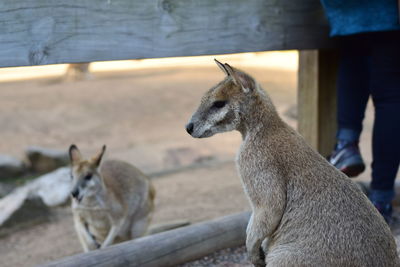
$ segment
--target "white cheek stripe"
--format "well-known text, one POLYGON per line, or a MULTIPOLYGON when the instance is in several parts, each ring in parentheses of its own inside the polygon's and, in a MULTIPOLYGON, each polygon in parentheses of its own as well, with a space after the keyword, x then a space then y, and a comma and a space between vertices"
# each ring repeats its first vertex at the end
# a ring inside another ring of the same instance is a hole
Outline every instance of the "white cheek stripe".
POLYGON ((225 108, 218 113, 214 114, 208 118, 208 120, 204 122, 201 126, 197 131, 198 133, 202 134, 207 131, 210 131, 215 125, 217 123, 223 120, 226 116, 229 111, 227 108, 225 108))
POLYGON ((229 110, 225 108, 224 110, 220 110, 222 111, 213 115, 215 116, 212 116, 211 121, 212 123, 216 123, 221 121, 225 118, 227 113, 228 113, 229 110))

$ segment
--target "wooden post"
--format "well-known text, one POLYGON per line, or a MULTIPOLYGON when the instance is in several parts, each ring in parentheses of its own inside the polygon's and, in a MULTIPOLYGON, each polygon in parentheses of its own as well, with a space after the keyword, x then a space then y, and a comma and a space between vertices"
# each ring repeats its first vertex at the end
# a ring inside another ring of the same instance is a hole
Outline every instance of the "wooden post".
POLYGON ((98 267, 121 266, 138 266, 143 267, 174 266, 200 258, 218 250, 226 248, 239 246, 245 243, 247 225, 250 215, 249 211, 224 217, 214 220, 197 224, 137 239, 108 247, 104 249, 96 250, 86 253, 71 256, 57 261, 46 264, 47 267, 68 267, 83 266, 87 267, 94 266, 98 267))
POLYGON ((298 89, 298 130, 311 145, 324 156, 329 155, 333 148, 335 140, 336 128, 336 80, 338 64, 338 53, 334 50, 304 50, 299 52, 298 89))

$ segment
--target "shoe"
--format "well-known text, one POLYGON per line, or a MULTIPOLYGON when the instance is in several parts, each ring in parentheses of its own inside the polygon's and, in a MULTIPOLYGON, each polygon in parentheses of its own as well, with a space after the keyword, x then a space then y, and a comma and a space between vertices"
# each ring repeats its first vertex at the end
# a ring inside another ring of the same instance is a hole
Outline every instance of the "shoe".
POLYGON ((378 202, 371 200, 372 203, 383 217, 388 224, 390 224, 392 221, 392 216, 393 208, 391 203, 379 202, 378 202))
POLYGON ((393 211, 392 202, 395 197, 395 191, 393 190, 377 190, 371 189, 369 193, 368 197, 372 203, 383 217, 385 220, 389 225, 392 223, 393 219, 392 213, 393 211))
POLYGON ((332 154, 328 158, 328 160, 331 164, 344 173, 349 177, 353 177, 357 176, 365 170, 365 165, 360 153, 360 151, 357 143, 351 142, 353 143, 344 143, 338 142, 335 147, 335 149, 332 154))

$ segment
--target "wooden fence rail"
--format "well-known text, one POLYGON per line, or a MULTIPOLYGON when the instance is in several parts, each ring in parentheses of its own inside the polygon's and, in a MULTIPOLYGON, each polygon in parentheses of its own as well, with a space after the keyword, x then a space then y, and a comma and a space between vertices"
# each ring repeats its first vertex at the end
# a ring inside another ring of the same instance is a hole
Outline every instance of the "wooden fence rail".
POLYGON ((257 51, 297 49, 312 49, 330 47, 331 43, 327 35, 328 27, 318 0, 195 0, 56 0, 2 0, 0 4, 0 67, 100 61, 111 60, 216 54, 257 51))

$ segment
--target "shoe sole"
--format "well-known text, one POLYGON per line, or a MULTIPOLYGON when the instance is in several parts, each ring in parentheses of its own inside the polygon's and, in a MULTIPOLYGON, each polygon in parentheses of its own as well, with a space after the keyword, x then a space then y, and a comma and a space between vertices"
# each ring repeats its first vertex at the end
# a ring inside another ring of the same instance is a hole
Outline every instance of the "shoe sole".
POLYGON ((341 171, 349 177, 352 178, 357 176, 362 173, 365 169, 365 165, 363 164, 358 164, 356 165, 348 166, 344 168, 340 169, 340 171, 341 171))

